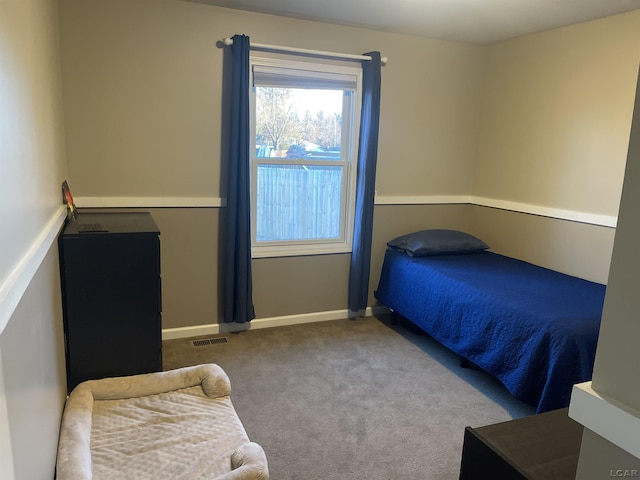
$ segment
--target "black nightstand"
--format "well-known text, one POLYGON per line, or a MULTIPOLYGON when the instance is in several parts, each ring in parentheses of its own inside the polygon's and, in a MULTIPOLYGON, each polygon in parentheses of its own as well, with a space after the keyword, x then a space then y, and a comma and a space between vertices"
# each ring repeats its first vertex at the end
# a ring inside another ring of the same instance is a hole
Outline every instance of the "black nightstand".
POLYGON ((532 479, 574 480, 576 472, 582 437, 583 426, 568 417, 568 408, 566 408, 519 419, 477 428, 466 427, 465 431, 460 480, 477 480, 492 479, 509 480, 532 479))

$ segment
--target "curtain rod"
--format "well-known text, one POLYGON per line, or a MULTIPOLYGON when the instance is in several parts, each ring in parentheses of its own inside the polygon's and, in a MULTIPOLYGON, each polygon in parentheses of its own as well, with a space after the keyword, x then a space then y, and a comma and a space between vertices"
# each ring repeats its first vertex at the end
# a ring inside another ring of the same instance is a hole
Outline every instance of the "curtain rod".
MULTIPOLYGON (((289 47, 270 45, 254 43, 250 43, 250 48, 265 50, 268 50, 293 53, 306 54, 331 58, 355 60, 366 60, 370 61, 372 57, 365 55, 361 55, 347 54, 331 52, 289 47)), ((228 46, 233 44, 233 38, 224 38, 223 43, 228 46)), ((382 57, 380 62, 384 65, 388 61, 387 57, 382 57)))

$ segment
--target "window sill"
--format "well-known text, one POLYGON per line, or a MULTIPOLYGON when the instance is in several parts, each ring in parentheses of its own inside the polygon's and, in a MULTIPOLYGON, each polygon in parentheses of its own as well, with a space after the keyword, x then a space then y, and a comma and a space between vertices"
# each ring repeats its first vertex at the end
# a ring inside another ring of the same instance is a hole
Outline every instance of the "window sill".
POLYGON ((314 245, 309 245, 285 247, 280 246, 276 247, 252 247, 252 258, 268 258, 281 257, 304 256, 319 255, 340 254, 351 253, 352 249, 350 245, 338 244, 334 246, 322 245, 323 246, 314 245))

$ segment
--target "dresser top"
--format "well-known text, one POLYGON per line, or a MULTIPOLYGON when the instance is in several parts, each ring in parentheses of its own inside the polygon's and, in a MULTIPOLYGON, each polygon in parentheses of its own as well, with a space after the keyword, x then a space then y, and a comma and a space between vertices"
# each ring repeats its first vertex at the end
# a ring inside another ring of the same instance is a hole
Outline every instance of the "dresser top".
POLYGON ((77 220, 69 220, 63 232, 63 236, 78 236, 108 234, 154 234, 159 235, 160 231, 149 213, 145 212, 105 213, 85 213, 79 212, 77 220))

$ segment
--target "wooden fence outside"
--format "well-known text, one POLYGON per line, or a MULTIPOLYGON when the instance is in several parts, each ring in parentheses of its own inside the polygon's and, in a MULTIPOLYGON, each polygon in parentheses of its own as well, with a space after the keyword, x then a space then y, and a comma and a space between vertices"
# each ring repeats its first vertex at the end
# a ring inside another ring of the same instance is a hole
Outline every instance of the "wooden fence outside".
POLYGON ((257 207, 256 237, 258 241, 324 239, 340 238, 343 173, 343 166, 263 165, 259 165, 257 176, 257 207))

